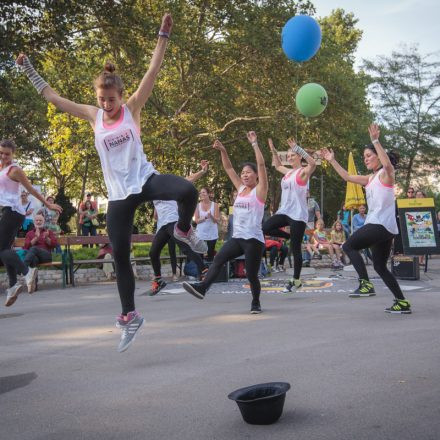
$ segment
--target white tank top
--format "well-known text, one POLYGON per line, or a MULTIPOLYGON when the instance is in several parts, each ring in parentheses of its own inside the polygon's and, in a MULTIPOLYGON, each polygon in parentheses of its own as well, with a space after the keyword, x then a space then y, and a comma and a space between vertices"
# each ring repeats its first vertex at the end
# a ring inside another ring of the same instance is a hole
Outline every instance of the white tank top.
POLYGON ((379 176, 382 174, 383 170, 382 168, 371 180, 366 186, 366 193, 368 208, 368 213, 364 224, 376 224, 383 225, 391 234, 398 234, 398 227, 397 229, 396 215, 394 186, 386 185, 381 182, 379 176))
POLYGON ((9 174, 13 167, 18 167, 15 163, 11 163, 10 165, 4 168, 0 172, 0 207, 10 207, 12 210, 24 215, 25 213, 24 208, 22 205, 20 197, 20 184, 9 177, 9 174))
POLYGON ((121 114, 119 119, 115 124, 109 125, 105 124, 103 120, 104 113, 102 109, 98 110, 95 127, 95 146, 98 152, 101 162, 104 178, 108 192, 108 201, 121 200, 126 198, 131 194, 135 194, 140 193, 144 184, 152 174, 159 174, 154 168, 151 162, 148 162, 144 152, 138 129, 127 106, 123 105, 121 108, 121 114))
POLYGON ((276 214, 282 214, 286 215, 292 219, 297 221, 308 222, 307 183, 300 180, 300 175, 302 168, 296 170, 293 170, 284 176, 281 181, 281 186, 282 190, 280 206, 276 214))
MULTIPOLYGON (((196 233, 199 238, 203 240, 215 240, 219 238, 218 231, 218 225, 210 218, 202 222, 197 225, 196 229, 196 233)), ((205 211, 204 211, 200 202, 198 206, 199 214, 200 218, 206 218, 209 212, 214 216, 215 208, 215 203, 211 202, 209 211, 205 211)))
POLYGON ((153 203, 155 207, 157 214, 157 225, 156 232, 160 230, 164 225, 178 221, 179 218, 178 213, 178 206, 176 201, 153 200, 153 203))
POLYGON ((241 196, 241 194, 246 187, 242 185, 239 190, 233 206, 233 238, 250 239, 254 238, 264 243, 264 238, 262 230, 262 221, 264 213, 264 209, 265 203, 259 199, 256 194, 256 187, 246 196, 241 196))

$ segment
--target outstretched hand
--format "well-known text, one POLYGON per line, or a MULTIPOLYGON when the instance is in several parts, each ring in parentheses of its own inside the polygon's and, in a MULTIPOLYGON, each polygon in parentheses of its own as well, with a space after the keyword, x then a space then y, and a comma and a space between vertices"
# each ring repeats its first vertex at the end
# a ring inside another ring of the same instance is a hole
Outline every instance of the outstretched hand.
POLYGON ((324 148, 320 150, 320 154, 322 158, 329 162, 332 162, 330 161, 334 160, 334 153, 332 149, 330 149, 324 148))
POLYGON ((257 141, 257 136, 255 132, 254 131, 250 131, 247 133, 247 137, 250 143, 258 142, 257 141))
POLYGON ((216 139, 213 145, 213 148, 221 152, 226 152, 226 149, 222 143, 217 139, 216 139))
POLYGON ((23 65, 23 62, 26 56, 24 53, 20 53, 15 62, 16 62, 17 65, 23 65))
POLYGON ((165 13, 162 19, 162 23, 160 29, 161 32, 165 32, 169 34, 171 31, 173 24, 173 22, 172 17, 170 13, 165 13))
POLYGON ((273 142, 271 138, 268 138, 268 142, 269 148, 272 153, 277 153, 277 151, 274 146, 273 142))
POLYGON ((374 142, 374 141, 379 139, 380 135, 380 129, 378 125, 373 123, 368 128, 369 133, 371 141, 374 142))
POLYGON ((200 165, 201 169, 203 172, 207 172, 208 170, 209 162, 206 160, 201 160, 200 165))
POLYGON ((297 145, 296 140, 292 137, 287 140, 287 143, 292 150, 296 145, 297 145))
POLYGON ((52 203, 48 203, 46 206, 50 209, 59 212, 57 213, 61 213, 63 211, 62 207, 57 204, 52 203))

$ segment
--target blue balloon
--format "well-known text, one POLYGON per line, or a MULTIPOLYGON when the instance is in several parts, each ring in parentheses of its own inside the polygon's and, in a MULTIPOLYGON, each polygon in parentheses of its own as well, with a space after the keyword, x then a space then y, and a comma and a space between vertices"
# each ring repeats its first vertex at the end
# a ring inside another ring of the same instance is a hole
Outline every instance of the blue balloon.
POLYGON ((287 57, 291 60, 302 62, 310 60, 317 52, 321 44, 321 30, 319 25, 315 19, 309 16, 303 15, 297 15, 288 20, 282 31, 282 48, 287 57))

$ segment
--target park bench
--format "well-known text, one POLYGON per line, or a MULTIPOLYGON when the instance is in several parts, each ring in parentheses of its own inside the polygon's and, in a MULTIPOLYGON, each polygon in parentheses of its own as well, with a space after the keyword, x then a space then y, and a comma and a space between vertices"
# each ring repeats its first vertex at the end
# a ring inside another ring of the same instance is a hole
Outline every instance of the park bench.
MULTIPOLYGON (((62 271, 62 284, 64 289, 68 281, 68 277, 69 267, 67 250, 68 248, 68 236, 59 236, 57 238, 59 246, 64 246, 64 250, 62 252, 61 257, 61 261, 54 261, 47 263, 39 264, 37 268, 48 268, 52 267, 62 271)), ((14 247, 19 248, 23 248, 25 242, 25 238, 16 238, 14 241, 14 247)))
MULTIPOLYGON (((75 259, 71 250, 71 246, 76 245, 98 245, 109 244, 111 239, 106 235, 99 235, 95 236, 68 236, 68 278, 67 282, 74 286, 75 286, 75 272, 83 265, 101 265, 104 263, 114 263, 114 258, 106 259, 84 259, 86 260, 75 259)), ((134 243, 151 243, 154 238, 154 234, 133 234, 131 242, 134 243)), ((176 255, 177 263, 179 270, 181 276, 182 274, 183 264, 186 259, 186 255, 176 255)), ((151 260, 149 256, 144 256, 142 257, 135 257, 130 259, 131 262, 144 262, 151 265, 151 260)), ((161 256, 160 258, 161 262, 169 260, 170 256, 161 256)))

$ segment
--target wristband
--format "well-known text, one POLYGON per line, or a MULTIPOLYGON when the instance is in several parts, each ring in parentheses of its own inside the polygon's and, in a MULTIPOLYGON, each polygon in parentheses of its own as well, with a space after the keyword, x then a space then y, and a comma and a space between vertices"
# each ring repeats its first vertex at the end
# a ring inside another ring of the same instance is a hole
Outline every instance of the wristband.
POLYGON ((158 37, 163 37, 169 39, 170 35, 169 32, 161 31, 158 32, 158 37))
POLYGON ((25 56, 23 60, 23 65, 21 66, 20 67, 25 74, 26 74, 31 82, 38 92, 40 94, 48 85, 48 84, 36 71, 29 60, 28 57, 25 56))
POLYGON ((254 147, 258 147, 258 142, 257 141, 253 141, 252 143, 251 141, 251 145, 254 147))
POLYGON ((371 142, 374 144, 376 144, 380 143, 378 139, 376 139, 371 142))
POLYGON ((301 156, 301 157, 305 159, 309 157, 309 154, 303 149, 298 145, 295 145, 292 149, 292 151, 296 153, 301 156))

